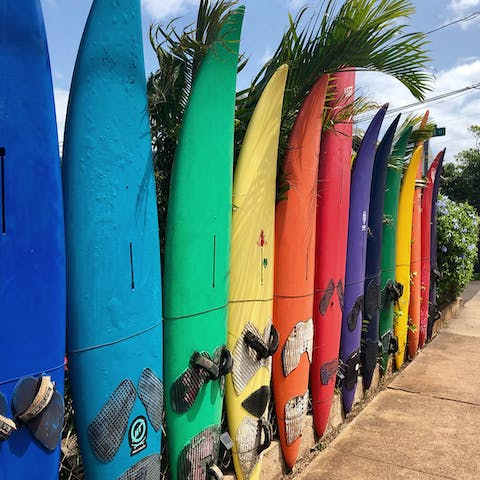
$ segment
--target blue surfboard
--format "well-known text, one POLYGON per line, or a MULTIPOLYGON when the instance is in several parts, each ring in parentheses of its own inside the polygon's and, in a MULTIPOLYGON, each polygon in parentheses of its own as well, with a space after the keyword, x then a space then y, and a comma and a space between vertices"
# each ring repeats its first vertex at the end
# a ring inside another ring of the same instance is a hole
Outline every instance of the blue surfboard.
POLYGON ((48 50, 40 1, 17 2, 2 0, 0 4, 0 195, 0 327, 2 342, 0 353, 0 416, 4 420, 0 444, 0 480, 40 480, 57 478, 60 453, 59 447, 63 417, 64 342, 65 332, 65 256, 62 197, 56 121, 48 50), (10 435, 5 434, 5 422, 17 422, 10 435), (37 389, 44 380, 48 380, 41 398, 37 397, 37 389), (36 406, 26 415, 27 408, 36 402, 36 406))
POLYGON ((142 41, 140 0, 95 0, 90 11, 78 54, 72 82, 66 124, 62 170, 64 191, 67 261, 67 349, 78 435, 87 478, 91 480, 147 478, 160 478, 160 447, 163 404, 162 363, 162 329, 159 244, 155 186, 153 173, 142 41))
POLYGON ((400 117, 400 114, 392 121, 376 150, 374 161, 370 194, 365 277, 364 290, 363 320, 362 324, 361 351, 362 376, 365 389, 370 388, 376 366, 379 349, 379 322, 381 303, 381 294, 380 290, 381 272, 382 239, 384 219, 384 202, 388 164, 393 140, 400 117))

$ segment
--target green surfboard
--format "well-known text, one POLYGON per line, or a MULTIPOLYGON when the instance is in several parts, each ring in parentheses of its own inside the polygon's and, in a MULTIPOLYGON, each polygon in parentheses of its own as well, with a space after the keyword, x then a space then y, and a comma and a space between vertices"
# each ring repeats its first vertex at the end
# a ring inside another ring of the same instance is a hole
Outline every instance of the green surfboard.
POLYGON ((173 167, 167 220, 164 286, 165 385, 166 401, 167 441, 172 479, 206 478, 210 476, 209 469, 215 473, 220 440, 221 416, 224 391, 224 376, 231 368, 231 357, 226 349, 227 327, 226 321, 230 256, 235 92, 239 42, 244 9, 240 8, 233 12, 202 62, 195 79, 185 112, 173 167))
POLYGON ((390 354, 395 352, 395 344, 393 336, 394 303, 399 293, 395 278, 396 254, 396 236, 398 217, 399 197, 406 150, 412 127, 407 127, 401 133, 394 147, 389 160, 384 201, 384 212, 381 267, 382 269, 380 286, 382 294, 379 329, 380 352, 380 371, 385 372, 390 354))

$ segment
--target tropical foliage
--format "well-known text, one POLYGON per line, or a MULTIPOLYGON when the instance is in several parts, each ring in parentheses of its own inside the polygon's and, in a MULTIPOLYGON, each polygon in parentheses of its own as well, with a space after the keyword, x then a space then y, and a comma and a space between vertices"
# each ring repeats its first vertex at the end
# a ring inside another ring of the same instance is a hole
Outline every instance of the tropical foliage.
MULTIPOLYGON (((178 32, 175 19, 167 25, 151 25, 150 30, 150 42, 158 58, 159 69, 149 76, 147 88, 154 157, 154 163, 157 186, 157 200, 159 212, 160 231, 165 233, 165 228, 170 181, 173 159, 184 111, 186 107, 194 79, 202 60, 212 44, 220 35, 221 29, 230 16, 237 1, 215 1, 201 0, 199 5, 196 24, 185 27, 178 32)), ((164 235, 161 233, 161 251, 164 251, 164 235)), ((239 69, 244 65, 240 56, 239 69)))
POLYGON ((423 99, 425 94, 430 88, 430 77, 425 68, 429 58, 425 50, 427 41, 423 33, 404 33, 406 19, 414 13, 414 6, 407 0, 347 0, 339 7, 336 1, 330 0, 323 3, 323 9, 309 17, 310 9, 305 6, 294 19, 289 18, 289 27, 283 36, 272 58, 261 68, 248 89, 239 92, 237 103, 237 113, 236 146, 239 149, 254 108, 263 90, 278 67, 286 62, 289 66, 289 70, 283 108, 279 154, 280 164, 285 152, 287 141, 298 111, 306 95, 321 75, 336 72, 343 69, 354 68, 358 70, 380 71, 393 76, 402 82, 416 98, 423 99))
POLYGON ((444 195, 440 195, 437 204, 438 218, 437 222, 438 248, 438 267, 441 275, 438 285, 438 304, 443 304, 454 300, 463 290, 473 275, 473 270, 477 257, 477 246, 479 235, 479 218, 474 208, 467 203, 456 203, 444 195))
MULTIPOLYGON (((408 18, 415 10, 410 0, 346 0, 341 6, 334 0, 322 2, 322 8, 314 15, 308 7, 303 8, 295 18, 289 17, 289 24, 273 56, 259 71, 247 89, 237 92, 235 147, 237 155, 254 109, 266 85, 279 66, 286 63, 290 66, 282 116, 279 156, 280 169, 291 129, 305 96, 321 75, 347 68, 385 72, 395 77, 407 86, 413 95, 421 100, 430 88, 430 76, 425 68, 429 58, 426 50, 427 40, 423 33, 405 33, 408 18)), ((159 62, 159 69, 150 76, 148 84, 149 101, 159 198, 160 231, 164 231, 169 184, 175 149, 183 114, 195 74, 206 52, 218 35, 238 1, 218 1, 201 0, 196 24, 177 31, 176 20, 165 26, 152 26, 150 38, 159 62)), ((239 68, 244 64, 241 58, 239 68)), ((280 170, 278 178, 283 179, 280 170)))
POLYGON ((473 125, 468 129, 475 140, 475 146, 466 150, 462 151, 455 156, 455 163, 447 163, 444 167, 443 176, 446 180, 442 186, 442 191, 452 199, 456 201, 464 202, 466 201, 476 209, 477 213, 480 213, 480 191, 479 187, 480 183, 480 125, 473 125))

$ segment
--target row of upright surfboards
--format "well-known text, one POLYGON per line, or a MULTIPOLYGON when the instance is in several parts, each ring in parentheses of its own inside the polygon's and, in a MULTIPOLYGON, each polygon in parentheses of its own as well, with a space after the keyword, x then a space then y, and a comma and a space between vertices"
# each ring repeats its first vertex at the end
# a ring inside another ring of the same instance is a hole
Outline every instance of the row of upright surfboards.
POLYGON ((141 34, 140 2, 136 0, 94 0, 84 32, 73 75, 60 173, 52 85, 44 25, 39 1, 21 2, 0 1, 0 150, 1 164, 0 305, 3 342, 0 357, 0 480, 53 480, 58 474, 63 411, 64 356, 66 351, 75 411, 75 422, 87 480, 159 479, 162 423, 165 412, 171 478, 199 480, 222 475, 217 463, 220 442, 232 449, 236 475, 242 479, 260 478, 262 451, 269 446, 272 434, 267 414, 273 370, 273 392, 279 436, 286 464, 291 468, 297 459, 310 394, 317 435, 325 432, 338 371, 345 411, 352 406, 360 365, 367 388, 378 360, 383 371, 393 350, 398 368, 404 360, 408 315, 419 325, 407 335, 410 357, 428 336, 428 300, 430 268, 435 265, 435 202, 443 152, 431 163, 424 190, 414 184, 421 176, 422 146, 418 146, 410 160, 403 161, 411 128, 403 129, 394 143, 397 117, 377 147, 377 139, 387 106, 380 109, 367 130, 352 168, 352 121, 337 124, 336 130, 322 132, 322 115, 326 105, 334 115, 353 99, 354 71, 320 77, 306 97, 293 128, 283 166, 289 188, 285 199, 275 203, 277 158, 282 102, 289 67, 280 66, 266 87, 250 121, 232 180, 235 86, 243 8, 235 10, 220 35, 229 42, 216 41, 200 66, 186 109, 175 158, 169 202, 162 303, 158 228, 141 34), (221 431, 221 414, 225 395, 230 438, 221 431), (327 88, 332 88, 333 98, 325 105, 327 88))

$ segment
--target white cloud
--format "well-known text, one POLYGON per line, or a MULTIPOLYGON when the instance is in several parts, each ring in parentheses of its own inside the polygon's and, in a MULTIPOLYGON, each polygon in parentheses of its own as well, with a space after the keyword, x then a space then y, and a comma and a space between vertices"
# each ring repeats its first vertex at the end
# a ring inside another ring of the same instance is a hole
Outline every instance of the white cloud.
MULTIPOLYGON (((427 109, 430 111, 430 117, 440 127, 446 127, 446 136, 432 139, 431 143, 435 153, 446 146, 448 160, 453 160, 453 156, 460 151, 474 146, 474 140, 467 130, 469 126, 480 123, 478 113, 480 109, 480 89, 477 88, 464 93, 414 107, 402 113, 404 117, 410 112, 420 114, 427 109)), ((400 82, 384 74, 364 72, 359 72, 357 76, 357 82, 360 94, 370 96, 379 103, 389 102, 391 109, 404 106, 417 101, 400 82)), ((469 63, 465 63, 444 71, 439 70, 433 91, 427 94, 428 99, 478 83, 480 79, 480 60, 477 59, 469 63)), ((360 124, 361 129, 366 127, 365 122, 360 124)), ((393 120, 393 114, 385 122, 393 120)))
POLYGON ((448 17, 445 23, 453 22, 465 18, 457 24, 463 31, 476 24, 480 21, 480 13, 478 9, 480 6, 480 0, 451 0, 447 7, 447 10, 452 13, 448 17))
POLYGON ((157 19, 161 19, 170 16, 183 14, 187 12, 189 8, 193 6, 197 7, 199 4, 199 0, 142 0, 142 5, 147 12, 153 17, 157 19))
POLYGON ((460 15, 464 15, 470 13, 472 9, 480 5, 480 0, 451 0, 447 8, 460 16, 460 15))

